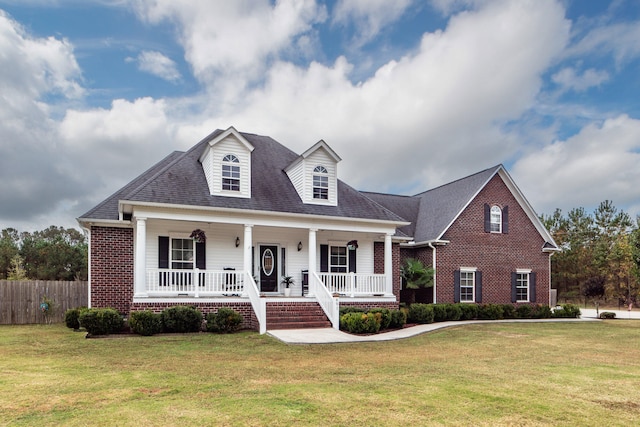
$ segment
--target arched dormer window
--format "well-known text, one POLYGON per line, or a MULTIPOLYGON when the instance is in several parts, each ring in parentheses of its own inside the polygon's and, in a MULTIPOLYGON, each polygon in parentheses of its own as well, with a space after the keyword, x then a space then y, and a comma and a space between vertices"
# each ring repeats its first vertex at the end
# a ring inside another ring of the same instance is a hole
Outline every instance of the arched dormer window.
POLYGON ((328 173, 327 169, 323 166, 315 166, 313 173, 313 198, 315 199, 328 200, 328 196, 329 180, 328 173))
POLYGON ((239 161, 237 157, 233 154, 229 154, 223 157, 222 164, 222 189, 230 191, 240 191, 240 170, 239 161))
POLYGON ((491 207, 490 214, 490 231, 493 233, 502 233, 502 211, 500 207, 496 205, 491 207))

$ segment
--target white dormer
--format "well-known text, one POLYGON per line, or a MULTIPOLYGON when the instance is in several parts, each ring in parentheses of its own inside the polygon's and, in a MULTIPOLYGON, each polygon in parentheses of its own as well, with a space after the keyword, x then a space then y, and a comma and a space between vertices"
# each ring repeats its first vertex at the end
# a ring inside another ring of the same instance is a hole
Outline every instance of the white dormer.
POLYGON ((209 142, 207 147, 199 159, 203 167, 211 195, 233 197, 251 198, 251 152, 255 149, 238 131, 231 127, 209 142))
POLYGON ((336 206, 338 204, 337 183, 337 164, 342 159, 322 140, 306 151, 288 167, 284 170, 293 184, 300 197, 304 203, 322 205, 336 206))

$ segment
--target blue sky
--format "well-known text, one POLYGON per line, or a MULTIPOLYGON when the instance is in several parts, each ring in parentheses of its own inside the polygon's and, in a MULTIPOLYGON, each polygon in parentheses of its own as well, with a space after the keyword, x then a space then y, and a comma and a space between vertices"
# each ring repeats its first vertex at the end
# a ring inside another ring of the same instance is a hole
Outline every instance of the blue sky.
POLYGON ((538 214, 582 206, 590 210, 606 198, 633 215, 640 214, 640 4, 634 0, 377 0, 297 1, 89 0, 0 0, 0 205, 0 228, 41 229, 51 224, 76 226, 74 219, 173 150, 185 150, 215 129, 233 126, 242 131, 269 135, 300 153, 322 138, 343 158, 338 173, 349 184, 363 190, 413 194, 501 163, 505 165, 538 214))

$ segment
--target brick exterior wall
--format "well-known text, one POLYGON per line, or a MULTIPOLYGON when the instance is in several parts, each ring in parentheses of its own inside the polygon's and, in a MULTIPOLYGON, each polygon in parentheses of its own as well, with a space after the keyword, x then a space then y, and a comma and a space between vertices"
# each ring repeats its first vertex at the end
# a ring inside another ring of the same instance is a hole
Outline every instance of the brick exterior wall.
MULTIPOLYGON (((443 236, 443 240, 450 240, 448 245, 436 247, 436 303, 454 303, 454 271, 464 267, 474 267, 482 272, 482 303, 511 303, 511 273, 519 269, 530 269, 536 273, 536 303, 549 304, 549 254, 541 252, 544 241, 513 195, 497 174, 481 191, 443 236), (509 208, 509 230, 508 234, 484 233, 484 203, 509 208)), ((425 265, 431 265, 431 248, 421 249, 403 248, 402 253, 403 260, 409 256, 422 260, 425 265)))
POLYGON ((133 229, 129 228, 103 227, 92 226, 91 231, 91 252, 90 256, 91 270, 91 299, 90 303, 91 307, 99 308, 110 307, 115 309, 124 314, 128 314, 130 304, 133 298, 134 262, 133 229))
POLYGON ((340 308, 347 307, 356 307, 361 308, 366 310, 376 308, 386 308, 390 310, 394 310, 399 308, 399 301, 393 302, 364 302, 352 301, 344 302, 340 301, 340 308))
MULTIPOLYGON (((393 289, 393 293, 396 297, 396 300, 399 301, 400 290, 401 286, 400 268, 401 252, 400 245, 396 243, 392 245, 392 269, 393 289)), ((384 274, 384 242, 374 242, 374 274, 384 274)))

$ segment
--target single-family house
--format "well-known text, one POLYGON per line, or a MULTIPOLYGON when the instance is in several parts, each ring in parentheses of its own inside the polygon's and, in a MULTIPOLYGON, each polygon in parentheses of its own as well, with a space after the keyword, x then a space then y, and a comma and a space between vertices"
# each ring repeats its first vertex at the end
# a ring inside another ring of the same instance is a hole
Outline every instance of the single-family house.
POLYGON ((193 305, 205 313, 223 307, 231 307, 245 316, 245 326, 264 332, 269 328, 331 325, 337 328, 339 306, 398 308, 401 289, 400 265, 403 259, 413 256, 434 267, 437 274, 431 302, 509 302, 549 304, 550 254, 557 250, 555 243, 502 165, 411 197, 357 191, 340 180, 338 172, 339 155, 323 140, 298 155, 270 137, 241 132, 232 128, 215 131, 186 152, 173 152, 78 219, 79 224, 89 233, 90 299, 91 307, 113 307, 124 313, 147 309, 158 311, 173 305, 193 305), (288 288, 281 278, 291 276, 293 284, 288 288))

